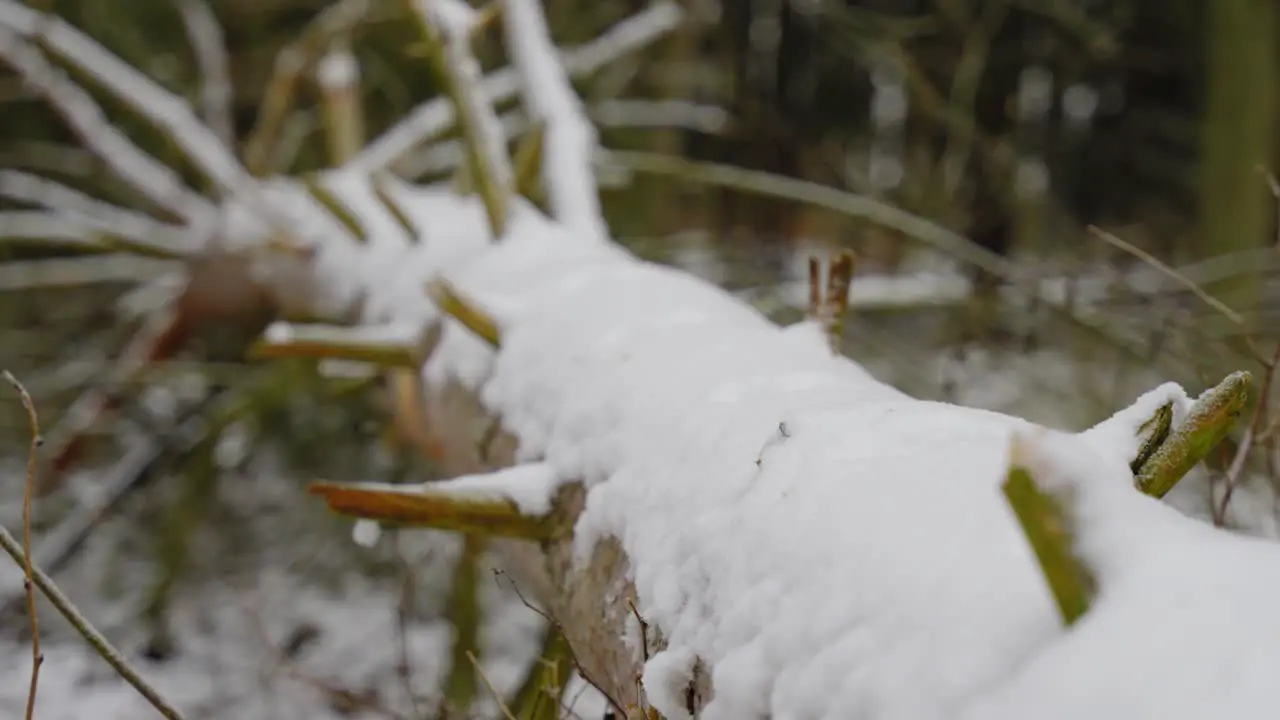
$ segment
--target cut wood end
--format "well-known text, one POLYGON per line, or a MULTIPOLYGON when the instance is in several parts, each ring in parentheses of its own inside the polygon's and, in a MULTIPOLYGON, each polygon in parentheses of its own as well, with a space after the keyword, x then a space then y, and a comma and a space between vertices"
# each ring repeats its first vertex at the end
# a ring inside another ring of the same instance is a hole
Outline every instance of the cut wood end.
POLYGON ((540 540, 550 537, 556 529, 555 523, 546 517, 523 514, 514 502, 508 499, 456 496, 441 493, 404 491, 353 484, 318 481, 310 484, 308 491, 323 498, 333 511, 346 516, 395 524, 426 527, 485 535, 540 540))

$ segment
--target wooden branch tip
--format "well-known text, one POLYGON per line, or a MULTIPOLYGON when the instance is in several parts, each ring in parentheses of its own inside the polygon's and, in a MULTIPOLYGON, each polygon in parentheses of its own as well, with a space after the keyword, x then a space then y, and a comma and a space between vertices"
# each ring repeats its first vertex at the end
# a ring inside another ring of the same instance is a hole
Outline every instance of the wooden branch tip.
POLYGON ((820 260, 815 256, 809 257, 809 298, 807 316, 821 325, 833 352, 839 353, 843 334, 843 322, 847 311, 849 290, 855 267, 855 256, 851 251, 843 250, 828 265, 825 283, 821 277, 820 260))
POLYGON ((820 259, 814 255, 809 257, 808 262, 809 296, 807 310, 807 316, 814 320, 819 320, 822 310, 822 304, 823 290, 820 272, 820 259))
POLYGON ((501 346, 501 336, 497 322, 474 302, 461 294, 453 285, 443 278, 436 278, 427 283, 427 293, 431 300, 439 307, 441 311, 458 322, 496 349, 501 346))
POLYGON ((1249 400, 1253 376, 1246 371, 1238 371, 1227 376, 1217 385, 1207 390, 1196 399, 1180 425, 1169 432, 1167 437, 1150 454, 1135 477, 1135 484, 1139 490, 1154 497, 1163 497, 1193 468, 1201 461, 1229 434, 1249 400))
POLYGON ((1030 471, 1022 464, 1026 451, 1023 439, 1015 434, 1011 445, 1010 464, 1002 490, 1039 564, 1065 624, 1069 626, 1085 614, 1095 593, 1096 582, 1088 569, 1072 552, 1072 535, 1067 514, 1058 501, 1040 489, 1030 471))
POLYGON ((320 360, 339 360, 363 363, 381 368, 416 368, 421 366, 423 360, 413 346, 381 343, 363 343, 356 340, 344 341, 337 339, 299 338, 282 340, 260 337, 252 343, 247 352, 248 358, 258 360, 296 358, 320 360))
POLYGON ((558 528, 557 522, 550 516, 524 514, 515 502, 506 498, 483 497, 455 492, 435 490, 428 485, 402 490, 343 483, 316 481, 309 486, 309 492, 321 496, 333 511, 344 515, 396 525, 426 527, 480 535, 542 541, 554 536, 558 528))

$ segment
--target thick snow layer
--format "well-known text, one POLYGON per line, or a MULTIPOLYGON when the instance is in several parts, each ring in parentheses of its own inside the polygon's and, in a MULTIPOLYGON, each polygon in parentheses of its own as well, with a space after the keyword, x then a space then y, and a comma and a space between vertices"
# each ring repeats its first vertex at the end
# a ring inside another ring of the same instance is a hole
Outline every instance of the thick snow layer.
POLYGON ((1045 434, 1030 439, 1029 468, 1058 492, 1067 491, 1081 520, 1076 549, 1098 577, 1102 591, 1090 611, 1063 638, 1045 648, 1010 679, 979 700, 963 717, 987 720, 1023 718, 1253 718, 1275 715, 1274 679, 1280 672, 1280 618, 1273 607, 1280 594, 1280 548, 1271 542, 1229 534, 1187 519, 1169 506, 1132 491, 1126 464, 1090 451, 1083 437, 1045 434))
POLYGON ((521 440, 521 457, 543 460, 564 479, 584 479, 592 488, 575 537, 582 558, 604 534, 620 537, 631 561, 642 616, 661 630, 670 647, 650 659, 643 679, 658 710, 671 719, 683 717, 681 694, 696 657, 710 671, 715 694, 703 718, 949 718, 971 706, 972 717, 1039 716, 1045 707, 1203 718, 1212 702, 1263 711, 1247 678, 1280 658, 1274 642, 1255 650, 1245 641, 1255 618, 1240 614, 1232 599, 1245 592, 1260 609, 1270 594, 1270 570, 1245 571, 1273 560, 1272 548, 1218 533, 1136 493, 1127 474, 1136 429, 1155 407, 1172 400, 1177 422, 1189 402, 1177 385, 1160 386, 1122 413, 1079 436, 1057 434, 1036 440, 1045 456, 1073 464, 1046 465, 1062 484, 1085 488, 1081 509, 1088 561, 1101 569, 1102 595, 1088 620, 1065 633, 1042 576, 1000 493, 1013 434, 1033 434, 1038 428, 1015 417, 912 399, 874 380, 854 362, 831 356, 814 326, 779 329, 728 294, 682 273, 640 262, 612 248, 571 238, 526 218, 525 230, 446 275, 499 319, 503 342, 482 397, 521 440), (1222 596, 1184 570, 1166 542, 1191 546, 1235 592, 1222 596), (1163 668, 1144 686, 1105 669, 1128 652, 1163 668), (1157 676, 1228 673, 1234 661, 1247 672, 1236 684, 1155 685, 1157 676), (1239 623, 1202 650, 1168 630, 1199 621, 1209 627, 1239 623), (1087 665, 1088 685, 1068 682, 1073 662, 1087 665), (1175 601, 1153 612, 1152 598, 1195 598, 1189 607, 1175 601), (1166 557, 1160 561, 1135 553, 1142 546, 1166 557))

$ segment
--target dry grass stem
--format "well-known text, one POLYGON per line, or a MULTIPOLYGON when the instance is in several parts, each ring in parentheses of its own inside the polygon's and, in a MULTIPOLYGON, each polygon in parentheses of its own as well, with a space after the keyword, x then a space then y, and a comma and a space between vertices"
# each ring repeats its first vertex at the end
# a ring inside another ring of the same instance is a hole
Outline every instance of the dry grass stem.
MULTIPOLYGON (((73 627, 118 674, 133 687, 167 720, 182 720, 182 714, 152 687, 123 656, 87 619, 40 568, 33 563, 31 569, 34 584, 73 627)), ((17 564, 25 563, 23 546, 6 528, 0 525, 0 546, 17 564)))
POLYGON ((43 656, 40 649, 40 636, 35 594, 33 572, 31 529, 31 512, 33 488, 36 472, 38 449, 43 443, 37 414, 32 398, 20 381, 6 369, 2 374, 5 381, 12 385, 19 394, 23 405, 27 413, 31 429, 31 436, 26 477, 24 485, 22 520, 23 524, 23 546, 24 588, 32 631, 32 666, 28 698, 25 714, 26 720, 33 720, 40 668, 43 662, 43 656))
POLYGON ((500 694, 487 676, 474 654, 468 649, 466 656, 475 669, 478 676, 493 696, 498 705, 503 717, 509 720, 517 720, 502 698, 500 694))

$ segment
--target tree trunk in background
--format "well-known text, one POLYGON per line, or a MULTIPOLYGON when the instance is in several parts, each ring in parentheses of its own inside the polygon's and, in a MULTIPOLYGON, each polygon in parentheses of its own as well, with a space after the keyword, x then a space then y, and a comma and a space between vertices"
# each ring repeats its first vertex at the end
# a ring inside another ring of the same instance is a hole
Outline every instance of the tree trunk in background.
MULTIPOLYGON (((1277 12, 1274 0, 1215 0, 1207 4, 1208 48, 1203 148, 1201 227, 1195 256, 1203 257, 1259 247, 1272 226, 1273 202, 1264 179, 1256 169, 1274 158, 1275 128, 1277 123, 1276 85, 1280 78, 1277 44, 1277 12)), ((1246 313, 1258 306, 1261 283, 1258 274, 1237 278, 1210 290, 1232 307, 1246 313)))

